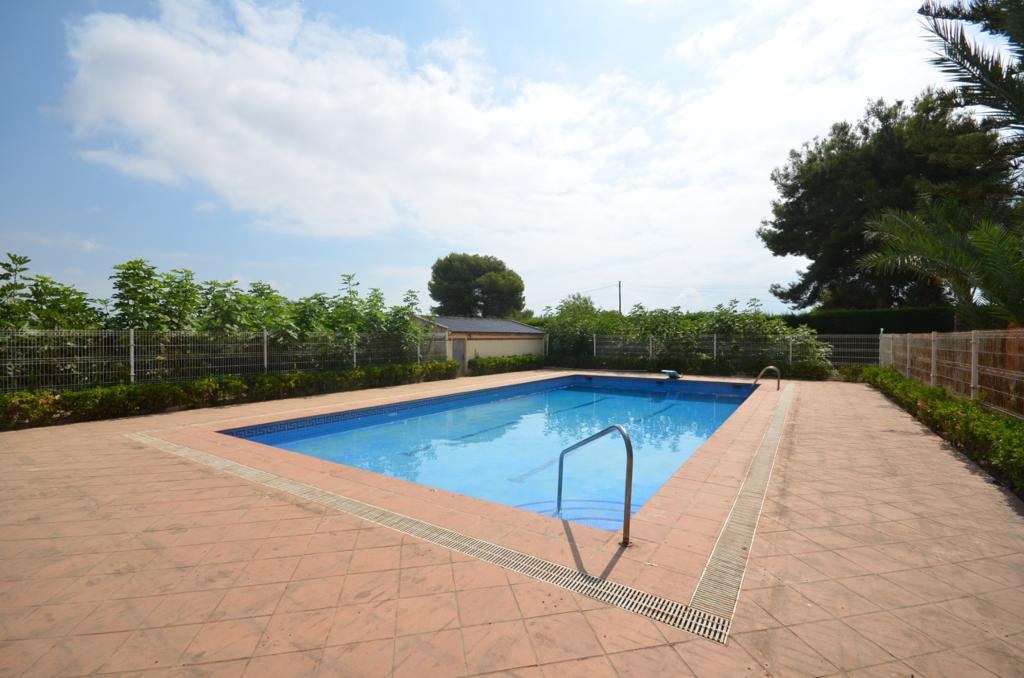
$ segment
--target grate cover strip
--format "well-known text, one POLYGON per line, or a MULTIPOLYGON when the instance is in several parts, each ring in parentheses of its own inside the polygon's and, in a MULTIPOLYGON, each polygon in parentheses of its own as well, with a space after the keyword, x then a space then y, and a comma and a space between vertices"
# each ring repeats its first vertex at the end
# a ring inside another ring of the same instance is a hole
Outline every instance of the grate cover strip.
POLYGON ((730 618, 721 616, 548 561, 356 500, 247 466, 215 455, 166 441, 141 433, 129 433, 125 436, 135 441, 291 495, 353 515, 363 519, 491 563, 526 576, 554 585, 720 643, 726 643, 730 618))
POLYGON ((793 384, 789 384, 782 393, 767 429, 748 469, 747 474, 691 600, 690 607, 731 622, 737 602, 749 554, 763 506, 764 498, 784 428, 793 392, 793 384))

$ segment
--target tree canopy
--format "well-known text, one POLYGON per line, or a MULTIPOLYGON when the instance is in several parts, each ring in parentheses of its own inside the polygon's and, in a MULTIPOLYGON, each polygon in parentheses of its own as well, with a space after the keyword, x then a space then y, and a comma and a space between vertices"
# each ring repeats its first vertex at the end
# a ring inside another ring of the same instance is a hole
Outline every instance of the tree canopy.
MULTIPOLYGON (((1024 326, 1024 223, 1019 198, 1014 209, 995 215, 952 201, 933 201, 925 211, 889 210, 871 224, 869 236, 880 244, 880 250, 862 258, 863 270, 886 272, 910 272, 922 279, 938 280, 953 295, 959 318, 972 327, 987 326, 992 319, 1024 326)), ((953 76, 960 106, 980 106, 988 123, 1004 132, 1001 144, 1007 155, 1018 158, 1024 155, 1024 3, 1020 0, 977 0, 967 3, 940 4, 928 2, 920 9, 941 49, 934 62, 944 71, 953 76), (969 40, 964 26, 974 23, 981 32, 1005 41, 1004 48, 969 40)))
POLYGON ((869 222, 886 210, 917 211, 927 199, 954 200, 985 218, 999 218, 1008 211, 1013 195, 1013 160, 1001 146, 993 123, 978 120, 958 108, 955 94, 927 91, 908 106, 898 101, 891 104, 879 100, 868 105, 864 117, 855 123, 837 122, 824 139, 817 138, 790 153, 788 164, 772 172, 771 178, 780 195, 772 204, 772 218, 764 220, 757 234, 773 254, 806 256, 811 262, 792 285, 772 285, 772 294, 795 308, 881 308, 945 304, 946 292, 940 283, 903 270, 881 270, 859 266, 859 261, 879 248, 865 236, 869 222))
POLYGON ((506 317, 522 311, 525 305, 523 280, 516 272, 508 268, 505 263, 496 257, 462 253, 452 253, 437 260, 432 267, 432 275, 428 285, 429 295, 438 304, 431 310, 440 315, 479 317, 506 317))
POLYGON ((882 244, 880 250, 865 257, 862 262, 865 268, 882 271, 904 270, 912 272, 923 278, 940 280, 951 293, 959 318, 972 327, 987 326, 990 318, 1024 324, 1024 229, 1010 227, 988 220, 974 220, 971 215, 954 203, 933 205, 924 215, 895 211, 887 212, 871 224, 869 236, 882 244))
POLYGON ((81 291, 43 275, 29 275, 30 257, 8 253, 6 261, 0 260, 0 329, 142 329, 158 331, 194 331, 217 333, 268 331, 292 337, 325 333, 347 337, 385 335, 415 338, 424 331, 417 318, 419 299, 414 291, 407 291, 400 304, 387 306, 383 293, 376 287, 363 296, 354 275, 343 274, 339 294, 317 293, 292 302, 265 281, 254 281, 245 290, 236 280, 197 282, 193 272, 185 268, 162 272, 145 259, 135 259, 115 266, 111 278, 114 291, 111 302, 91 299, 81 291))

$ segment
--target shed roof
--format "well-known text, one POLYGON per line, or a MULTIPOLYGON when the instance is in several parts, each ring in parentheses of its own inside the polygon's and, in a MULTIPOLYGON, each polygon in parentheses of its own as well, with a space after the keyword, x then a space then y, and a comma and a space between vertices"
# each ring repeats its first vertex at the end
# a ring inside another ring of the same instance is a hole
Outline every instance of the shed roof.
POLYGON ((443 327, 452 332, 482 333, 527 334, 533 335, 544 334, 542 330, 515 321, 502 319, 442 316, 429 319, 437 325, 443 327))

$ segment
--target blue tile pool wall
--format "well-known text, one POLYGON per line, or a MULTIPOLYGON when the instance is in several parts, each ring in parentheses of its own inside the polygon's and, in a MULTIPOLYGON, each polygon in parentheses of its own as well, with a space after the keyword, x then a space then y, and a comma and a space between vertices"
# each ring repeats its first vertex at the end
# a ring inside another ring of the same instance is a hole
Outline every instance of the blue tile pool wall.
POLYGON ((696 381, 579 375, 572 375, 522 384, 489 388, 468 392, 438 396, 364 408, 222 430, 219 433, 245 439, 251 439, 270 434, 382 415, 388 415, 413 409, 424 411, 438 411, 492 400, 495 396, 506 397, 536 393, 571 386, 588 386, 630 391, 661 392, 668 394, 684 394, 691 398, 729 396, 744 399, 756 389, 756 385, 729 382, 696 381))

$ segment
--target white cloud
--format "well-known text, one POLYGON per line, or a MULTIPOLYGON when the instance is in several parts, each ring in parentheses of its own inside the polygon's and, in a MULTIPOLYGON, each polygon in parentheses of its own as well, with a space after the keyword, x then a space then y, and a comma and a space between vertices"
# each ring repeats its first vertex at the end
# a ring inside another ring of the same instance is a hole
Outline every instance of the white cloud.
MULTIPOLYGON (((848 6, 826 0, 797 4, 778 3, 700 28, 673 50, 703 69, 700 88, 642 81, 620 71, 575 84, 534 81, 494 72, 481 45, 464 35, 412 49, 390 35, 334 27, 291 8, 270 10, 237 0, 228 16, 200 1, 165 1, 156 21, 94 13, 72 27, 70 53, 77 70, 62 107, 77 133, 95 147, 82 157, 148 181, 196 181, 231 209, 251 213, 259 227, 310 236, 351 238, 397 230, 456 249, 499 255, 526 278, 531 300, 556 296, 612 279, 687 289, 758 288, 789 278, 800 262, 772 259, 752 235, 775 193, 767 177, 793 147, 827 130, 832 121, 857 117, 870 97, 911 97, 935 79, 914 13, 918 2, 867 1, 848 6)), ((396 288, 423 287, 423 279, 396 281, 396 288)))
POLYGON ((733 41, 737 33, 738 23, 733 20, 727 20, 702 28, 679 44, 673 50, 674 54, 684 60, 695 63, 706 63, 718 57, 733 41))
POLYGON ((80 157, 88 161, 109 166, 126 174, 166 184, 176 183, 180 178, 177 172, 167 163, 157 156, 136 155, 125 153, 113 149, 83 150, 80 157))

